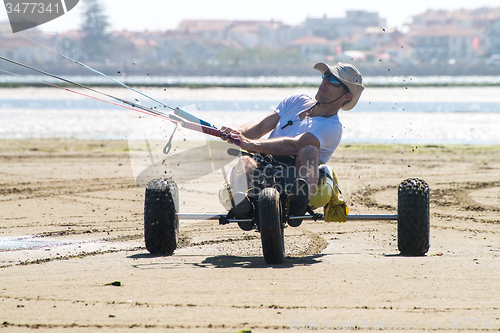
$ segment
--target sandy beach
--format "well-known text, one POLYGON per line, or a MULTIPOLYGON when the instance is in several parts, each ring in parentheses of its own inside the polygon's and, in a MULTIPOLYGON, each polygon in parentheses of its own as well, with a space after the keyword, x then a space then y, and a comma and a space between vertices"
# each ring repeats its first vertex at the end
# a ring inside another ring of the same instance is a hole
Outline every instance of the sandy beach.
MULTIPOLYGON (((500 324, 500 146, 381 145, 343 144, 329 162, 337 174, 343 194, 352 214, 395 214, 397 210, 397 186, 404 179, 415 176, 424 179, 431 188, 431 244, 427 256, 405 257, 398 255, 396 221, 331 223, 306 221, 299 227, 285 229, 286 263, 270 267, 263 261, 259 233, 241 231, 237 225, 221 226, 215 221, 181 222, 181 245, 172 256, 151 256, 145 248, 143 230, 144 189, 136 185, 127 141, 1 140, 0 145, 0 245, 5 245, 0 252, 0 331, 5 331, 104 332, 247 332, 335 329, 386 329, 455 330, 466 329, 499 331, 500 324)), ((223 172, 217 170, 206 175, 182 181, 180 187, 181 213, 220 213, 224 211, 217 199, 223 172)), ((187 172, 198 170, 197 161, 186 161, 181 167, 187 172)))

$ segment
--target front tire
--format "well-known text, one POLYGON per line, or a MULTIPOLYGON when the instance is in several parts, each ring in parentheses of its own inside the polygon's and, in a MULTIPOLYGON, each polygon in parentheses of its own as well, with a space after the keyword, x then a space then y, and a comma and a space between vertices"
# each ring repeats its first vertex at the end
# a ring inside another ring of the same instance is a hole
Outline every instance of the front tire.
POLYGON ((430 210, 429 187, 425 181, 417 178, 410 178, 405 180, 399 185, 398 192, 398 248, 402 255, 411 256, 422 256, 426 254, 429 248, 430 228, 430 210))
POLYGON ((280 264, 284 262, 285 256, 284 236, 282 220, 280 196, 278 192, 275 188, 266 188, 259 194, 258 205, 258 213, 259 229, 261 234, 261 238, 264 260, 269 264, 280 264))
POLYGON ((144 217, 144 226, 145 242, 147 250, 152 254, 159 255, 172 254, 177 247, 179 232, 179 221, 176 213, 179 206, 178 188, 174 181, 170 179, 154 179, 147 184, 145 192, 144 217))

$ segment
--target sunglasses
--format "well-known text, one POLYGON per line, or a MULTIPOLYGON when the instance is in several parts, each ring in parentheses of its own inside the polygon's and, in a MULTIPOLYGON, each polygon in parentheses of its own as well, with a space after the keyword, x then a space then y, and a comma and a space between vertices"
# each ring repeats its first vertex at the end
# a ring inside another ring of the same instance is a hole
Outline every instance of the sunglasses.
POLYGON ((342 85, 342 83, 334 76, 330 73, 324 73, 322 76, 322 78, 323 80, 327 78, 329 78, 329 81, 333 86, 338 87, 342 85))

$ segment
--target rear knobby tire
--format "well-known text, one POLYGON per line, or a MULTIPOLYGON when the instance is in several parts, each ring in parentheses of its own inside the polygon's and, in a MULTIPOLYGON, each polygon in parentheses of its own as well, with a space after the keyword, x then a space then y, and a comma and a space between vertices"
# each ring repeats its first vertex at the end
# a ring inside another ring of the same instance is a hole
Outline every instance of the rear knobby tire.
POLYGON ((152 254, 159 255, 172 254, 177 247, 179 231, 179 221, 176 213, 179 206, 178 189, 174 181, 170 179, 154 179, 147 184, 145 192, 144 219, 144 226, 145 242, 147 250, 152 254))
POLYGON ((430 226, 429 187, 425 181, 417 178, 409 178, 400 183, 398 190, 398 248, 402 255, 409 256, 422 256, 426 254, 429 248, 430 226))
POLYGON ((280 196, 278 192, 275 188, 266 188, 259 194, 258 205, 258 213, 259 229, 261 234, 261 238, 264 260, 269 264, 280 264, 284 262, 285 256, 285 252, 283 226, 281 219, 281 209, 280 196))

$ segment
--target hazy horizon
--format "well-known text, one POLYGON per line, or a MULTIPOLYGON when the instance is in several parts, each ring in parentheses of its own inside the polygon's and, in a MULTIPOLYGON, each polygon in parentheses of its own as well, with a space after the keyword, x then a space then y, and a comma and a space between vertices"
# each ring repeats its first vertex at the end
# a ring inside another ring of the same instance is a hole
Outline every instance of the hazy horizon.
MULTIPOLYGON (((123 0, 105 0, 104 5, 105 11, 109 18, 110 30, 124 30, 139 31, 170 30, 175 29, 182 20, 210 19, 233 20, 274 20, 293 25, 299 24, 309 17, 344 17, 347 10, 362 10, 379 13, 380 18, 387 20, 387 27, 395 27, 401 30, 405 24, 410 22, 412 16, 420 14, 429 9, 442 9, 446 10, 467 9, 474 9, 484 7, 496 7, 500 5, 490 0, 477 0, 473 2, 462 0, 443 0, 437 1, 425 0, 395 4, 393 0, 382 0, 375 2, 371 0, 359 0, 354 3, 338 2, 333 4, 331 0, 310 0, 306 8, 302 6, 292 6, 289 1, 281 0, 266 1, 262 0, 255 0, 250 3, 232 0, 214 0, 209 2, 199 0, 176 2, 173 6, 170 1, 160 0, 146 0, 140 1, 138 6, 123 6, 123 0)), ((61 32, 74 29, 78 29, 81 23, 81 14, 84 7, 84 0, 80 0, 76 8, 64 15, 52 21, 37 27, 45 32, 61 32)), ((0 21, 8 21, 6 10, 2 10, 0 14, 0 21)))

